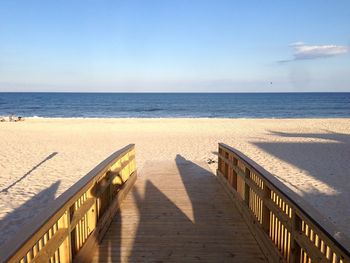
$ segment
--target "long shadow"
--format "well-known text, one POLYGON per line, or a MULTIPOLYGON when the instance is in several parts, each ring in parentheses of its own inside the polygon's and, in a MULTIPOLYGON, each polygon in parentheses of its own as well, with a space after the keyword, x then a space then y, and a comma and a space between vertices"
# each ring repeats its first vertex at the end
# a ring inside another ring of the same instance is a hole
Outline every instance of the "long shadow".
POLYGON ((296 138, 296 142, 252 142, 264 151, 298 168, 300 171, 295 174, 284 174, 278 178, 286 183, 293 186, 296 190, 301 192, 305 200, 311 204, 329 219, 341 227, 348 236, 350 236, 350 229, 346 226, 350 225, 350 203, 346 200, 350 200, 350 135, 325 131, 327 133, 310 133, 302 134, 271 131, 272 135, 291 138, 296 138), (321 139, 325 141, 316 141, 305 142, 305 140, 298 142, 297 138, 321 139))
POLYGON ((161 261, 175 257, 179 250, 185 248, 186 242, 184 236, 184 232, 189 232, 194 227, 193 223, 184 212, 180 209, 160 190, 152 182, 148 181, 146 184, 145 195, 143 199, 138 191, 134 191, 133 194, 137 204, 140 215, 140 219, 135 238, 132 247, 130 258, 129 258, 131 262, 143 262, 149 260, 152 262, 157 261, 161 261))
POLYGON ((238 210, 233 209, 232 201, 226 194, 222 186, 210 170, 208 165, 206 169, 199 165, 186 159, 180 155, 177 155, 175 160, 182 181, 191 202, 193 209, 193 214, 195 225, 192 235, 190 235, 190 240, 198 242, 198 233, 201 233, 203 240, 199 239, 201 246, 201 250, 191 250, 192 254, 197 255, 196 259, 207 262, 265 262, 265 259, 261 251, 238 210), (241 247, 249 247, 249 253, 248 253, 241 247))
POLYGON ((24 179, 34 171, 40 166, 47 161, 51 159, 56 155, 59 153, 57 152, 53 152, 44 159, 39 163, 36 165, 21 177, 17 180, 7 187, 1 190, 0 189, 0 193, 6 193, 13 187, 18 183, 24 179))
POLYGON ((97 253, 92 260, 92 262, 123 262, 121 257, 122 253, 122 218, 119 210, 114 217, 112 222, 107 232, 102 241, 99 245, 97 253))
MULTIPOLYGON (((206 213, 206 211, 202 211, 203 209, 205 210, 211 206, 214 206, 218 204, 217 201, 221 201, 222 193, 222 188, 213 175, 209 170, 204 169, 200 166, 186 159, 178 154, 175 159, 178 170, 182 181, 192 205, 193 209, 193 217, 195 223, 199 223, 204 219, 208 219, 212 214, 204 218, 201 216, 203 212, 206 213), (205 200, 202 200, 203 196, 205 196, 205 200)), ((219 211, 219 213, 215 215, 216 220, 214 222, 224 214, 224 211, 219 211)))
POLYGON ((99 248, 97 261, 124 262, 196 262, 200 261, 211 262, 263 262, 264 259, 258 247, 254 248, 254 240, 239 213, 232 208, 232 203, 215 177, 211 172, 196 164, 185 159, 180 154, 175 157, 175 167, 171 168, 170 175, 166 167, 160 168, 155 164, 146 172, 152 174, 144 180, 140 178, 135 187, 131 190, 132 200, 129 198, 127 205, 116 216, 107 234, 99 248), (241 250, 242 243, 252 247, 249 255, 241 250), (170 180, 163 180, 166 176, 172 176, 170 180), (174 175, 177 168, 178 176, 174 175), (167 182, 172 182, 168 186, 167 182))
POLYGON ((274 135, 282 137, 297 138, 311 138, 320 139, 331 140, 343 143, 350 143, 350 136, 349 134, 345 134, 333 132, 328 130, 323 130, 327 133, 288 133, 284 132, 270 131, 271 134, 274 135))
POLYGON ((9 239, 19 231, 21 227, 34 217, 40 213, 44 208, 49 206, 51 202, 55 201, 55 195, 60 184, 60 181, 57 181, 47 188, 43 190, 39 193, 7 215, 2 219, 0 221, 0 245, 2 245, 5 241, 9 239))

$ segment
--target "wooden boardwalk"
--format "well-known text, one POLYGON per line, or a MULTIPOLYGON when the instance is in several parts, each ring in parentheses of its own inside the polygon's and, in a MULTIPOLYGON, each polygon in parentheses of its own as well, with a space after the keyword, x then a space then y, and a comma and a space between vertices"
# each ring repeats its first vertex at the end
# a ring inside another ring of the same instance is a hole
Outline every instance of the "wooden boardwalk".
POLYGON ((221 185, 204 162, 191 162, 178 155, 174 161, 154 162, 147 162, 139 173, 139 177, 135 185, 123 202, 102 242, 92 257, 93 262, 266 262, 265 257, 242 217, 221 185))
POLYGON ((212 174, 205 163, 188 161, 178 154, 174 160, 165 162, 147 162, 137 177, 135 158, 135 144, 130 144, 118 150, 104 160, 54 201, 49 207, 27 224, 6 243, 0 249, 0 262, 50 262, 54 263, 89 262, 259 262, 293 262, 305 263, 314 262, 350 263, 350 241, 310 207, 304 204, 297 195, 290 191, 270 173, 239 151, 223 143, 219 143, 217 177, 212 174))

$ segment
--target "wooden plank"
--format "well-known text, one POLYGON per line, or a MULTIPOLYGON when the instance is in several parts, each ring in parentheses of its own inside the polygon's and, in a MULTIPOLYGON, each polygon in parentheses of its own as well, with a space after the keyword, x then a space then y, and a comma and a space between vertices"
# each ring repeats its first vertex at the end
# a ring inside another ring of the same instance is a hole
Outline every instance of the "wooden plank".
POLYGON ((266 204, 266 200, 269 199, 270 199, 271 194, 271 190, 265 183, 263 186, 263 196, 262 194, 263 205, 262 210, 263 208, 262 215, 262 225, 264 230, 266 234, 269 234, 270 230, 270 225, 271 219, 270 210, 266 204))
POLYGON ((70 225, 71 229, 73 229, 76 225, 82 218, 90 209, 94 204, 95 202, 95 198, 89 198, 84 202, 82 206, 75 211, 74 210, 73 216, 71 220, 70 225))
POLYGON ((299 244, 296 240, 295 235, 296 237, 297 232, 301 231, 302 226, 301 228, 302 223, 300 218, 299 218, 295 212, 293 212, 292 215, 292 222, 291 241, 290 249, 291 247, 290 256, 290 262, 293 263, 299 263, 301 255, 301 248, 299 244))
POLYGON ((310 258, 311 258, 312 262, 317 262, 324 263, 329 262, 328 258, 327 260, 324 254, 322 254, 320 250, 316 248, 314 244, 310 241, 310 239, 300 232, 296 232, 294 237, 300 246, 301 247, 305 250, 310 258))
POLYGON ((146 163, 139 178, 132 191, 126 198, 121 207, 121 211, 113 221, 103 240, 92 257, 94 262, 231 262, 267 262, 265 257, 243 218, 222 188, 215 175, 212 174, 204 163, 191 162, 182 160, 174 162, 167 161, 161 162, 150 162, 146 163))
POLYGON ((63 242, 68 236, 68 229, 66 228, 64 229, 59 229, 47 243, 38 253, 31 262, 39 263, 48 261, 47 259, 54 255, 54 254, 63 242))
POLYGON ((288 230, 290 233, 292 226, 292 221, 290 217, 284 212, 270 199, 266 199, 265 198, 264 203, 268 208, 268 209, 274 213, 283 224, 288 230))
POLYGON ((245 178, 247 179, 245 181, 248 186, 263 200, 265 198, 265 194, 264 190, 257 186, 255 182, 249 178, 245 178))

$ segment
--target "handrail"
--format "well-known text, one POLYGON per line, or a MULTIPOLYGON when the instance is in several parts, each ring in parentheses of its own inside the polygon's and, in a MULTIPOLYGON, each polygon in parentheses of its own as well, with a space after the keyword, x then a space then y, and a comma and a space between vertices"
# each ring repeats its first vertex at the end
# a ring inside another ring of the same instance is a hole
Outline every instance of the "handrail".
POLYGON ((136 180, 135 144, 130 144, 114 153, 102 162, 55 200, 53 204, 32 221, 22 228, 20 232, 14 238, 3 245, 0 249, 0 262, 61 262, 84 261, 91 250, 101 240, 122 200, 136 180))
POLYGON ((271 174, 239 151, 223 143, 219 143, 218 166, 217 175, 220 180, 233 198, 263 250, 270 262, 298 262, 302 263, 317 262, 324 262, 341 263, 350 262, 350 243, 348 239, 338 231, 322 216, 312 208, 305 203, 302 199, 280 182, 271 174))

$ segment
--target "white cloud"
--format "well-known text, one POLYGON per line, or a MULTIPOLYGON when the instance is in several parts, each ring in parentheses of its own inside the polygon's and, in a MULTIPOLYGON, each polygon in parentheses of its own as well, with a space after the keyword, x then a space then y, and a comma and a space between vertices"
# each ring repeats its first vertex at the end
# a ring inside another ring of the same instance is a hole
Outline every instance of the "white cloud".
POLYGON ((295 59, 279 61, 282 62, 287 62, 295 60, 299 60, 314 59, 334 56, 341 55, 346 53, 349 51, 349 47, 345 46, 337 45, 307 45, 303 42, 297 42, 288 45, 294 49, 294 58, 295 59))

